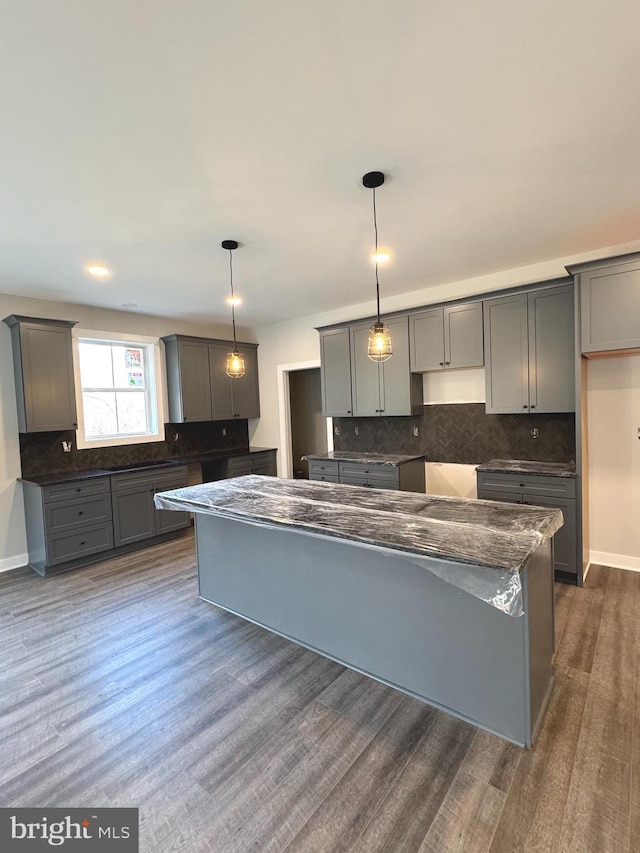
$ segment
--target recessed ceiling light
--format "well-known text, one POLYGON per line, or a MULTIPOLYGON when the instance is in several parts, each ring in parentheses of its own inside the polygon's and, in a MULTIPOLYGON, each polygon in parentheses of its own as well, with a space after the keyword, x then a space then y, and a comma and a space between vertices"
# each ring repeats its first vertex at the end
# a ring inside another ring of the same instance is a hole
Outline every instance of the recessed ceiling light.
POLYGON ((226 298, 227 305, 228 304, 234 306, 238 306, 242 304, 242 298, 241 298, 237 296, 233 296, 233 297, 230 296, 226 298))
POLYGON ((390 260, 391 256, 389 252, 382 251, 373 255, 372 258, 373 261, 379 263, 383 263, 390 260))
POLYGON ((109 269, 102 265, 98 264, 90 264, 85 267, 86 272, 92 276, 99 279, 103 279, 108 277, 112 273, 109 269))

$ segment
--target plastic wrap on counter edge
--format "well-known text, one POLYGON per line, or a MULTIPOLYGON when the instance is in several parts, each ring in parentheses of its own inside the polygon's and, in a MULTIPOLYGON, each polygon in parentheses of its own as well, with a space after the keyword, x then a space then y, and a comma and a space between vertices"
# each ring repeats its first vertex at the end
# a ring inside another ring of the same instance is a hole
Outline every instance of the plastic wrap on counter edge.
MULTIPOLYGON (((509 616, 518 617, 523 614, 522 586, 519 572, 486 567, 433 556, 421 555, 352 538, 338 536, 320 529, 312 529, 308 524, 303 527, 280 523, 272 519, 256 518, 241 512, 235 512, 228 507, 222 508, 194 503, 193 499, 182 500, 178 494, 184 490, 165 495, 161 493, 155 496, 155 505, 161 509, 185 510, 239 521, 268 529, 288 529, 296 533, 326 540, 338 539, 353 546, 370 549, 397 559, 404 559, 430 572, 444 581, 494 607, 509 616)), ((546 537, 539 536, 540 542, 546 537)))

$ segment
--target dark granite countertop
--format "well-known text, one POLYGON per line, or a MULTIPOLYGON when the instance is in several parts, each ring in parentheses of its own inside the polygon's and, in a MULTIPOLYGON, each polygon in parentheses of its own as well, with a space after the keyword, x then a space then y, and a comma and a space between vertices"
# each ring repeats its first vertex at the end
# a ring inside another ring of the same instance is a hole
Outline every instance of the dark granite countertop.
POLYGON ((576 466, 575 462, 565 463, 556 463, 520 460, 511 460, 495 459, 477 466, 477 471, 485 473, 505 473, 526 474, 544 476, 554 476, 572 478, 576 477, 576 466))
POLYGON ((266 526, 281 527, 351 541, 429 558, 518 573, 525 565, 543 540, 553 535, 563 525, 562 514, 556 509, 459 498, 429 496, 405 492, 393 492, 314 481, 280 479, 254 475, 159 493, 155 497, 156 507, 167 509, 185 509, 266 526))
POLYGON ((19 481, 28 482, 41 486, 60 485, 66 483, 108 476, 114 474, 184 464, 211 461, 217 459, 222 459, 274 450, 274 448, 250 447, 241 449, 227 450, 207 454, 203 454, 181 457, 172 457, 165 460, 155 460, 139 464, 112 467, 108 469, 96 469, 60 472, 18 478, 19 481))
POLYGON ((398 466, 403 463, 420 459, 424 459, 424 455, 408 455, 390 454, 347 452, 345 451, 331 451, 329 452, 314 454, 306 454, 302 459, 311 460, 325 460, 348 461, 367 464, 398 466))

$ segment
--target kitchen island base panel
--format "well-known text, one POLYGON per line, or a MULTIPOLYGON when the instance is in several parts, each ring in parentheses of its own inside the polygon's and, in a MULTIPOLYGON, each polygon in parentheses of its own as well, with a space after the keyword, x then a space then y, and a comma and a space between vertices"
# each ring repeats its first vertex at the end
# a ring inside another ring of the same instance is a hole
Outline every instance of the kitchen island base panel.
POLYGON ((229 519, 195 513, 200 595, 203 599, 490 732, 522 746, 532 745, 552 684, 551 660, 553 652, 553 589, 550 541, 543 542, 521 574, 524 599, 524 616, 512 617, 451 585, 416 563, 348 543, 286 530, 274 530, 229 519))

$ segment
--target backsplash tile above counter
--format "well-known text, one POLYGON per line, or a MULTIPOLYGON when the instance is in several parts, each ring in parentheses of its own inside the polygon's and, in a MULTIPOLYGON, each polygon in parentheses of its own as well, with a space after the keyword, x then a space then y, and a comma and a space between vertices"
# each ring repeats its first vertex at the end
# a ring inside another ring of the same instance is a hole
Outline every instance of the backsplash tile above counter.
POLYGON ((520 415, 487 415, 484 403, 430 405, 423 407, 422 415, 401 417, 333 418, 333 425, 339 429, 339 435, 334 435, 334 450, 341 451, 416 454, 424 455, 427 461, 466 464, 478 464, 496 458, 525 459, 552 462, 569 462, 575 459, 575 417, 573 413, 520 415), (538 437, 533 439, 530 431, 534 428, 538 430, 538 437), (419 434, 414 435, 417 426, 419 434))
POLYGON ((76 431, 56 432, 20 433, 20 447, 22 476, 26 477, 50 473, 78 471, 103 468, 107 469, 151 461, 163 461, 171 458, 204 455, 210 452, 229 450, 243 450, 249 447, 248 425, 246 420, 225 421, 178 424, 165 424, 165 441, 81 450, 76 449, 76 431), (62 441, 71 442, 72 452, 63 452, 62 441), (177 441, 173 438, 176 433, 179 437, 177 441))

